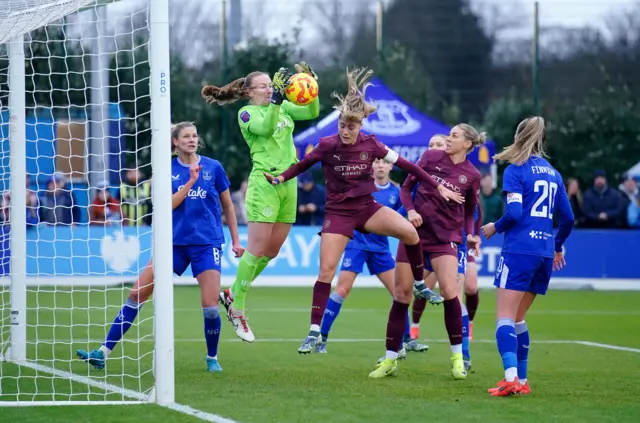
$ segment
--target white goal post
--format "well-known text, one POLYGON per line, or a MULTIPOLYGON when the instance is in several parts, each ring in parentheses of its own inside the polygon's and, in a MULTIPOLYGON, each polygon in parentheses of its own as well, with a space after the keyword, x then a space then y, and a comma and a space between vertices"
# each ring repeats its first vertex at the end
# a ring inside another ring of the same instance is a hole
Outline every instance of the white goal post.
POLYGON ((0 272, 0 406, 137 404, 153 402, 164 406, 175 403, 172 247, 171 181, 169 19, 169 0, 0 0, 0 272), (140 309, 140 315, 100 372, 76 357, 75 350, 98 348, 127 297, 129 284, 152 257, 156 285, 149 305, 140 309), (92 200, 103 201, 107 194, 120 199, 113 208, 92 206, 92 200), (133 262, 127 250, 139 248, 142 237, 149 241, 133 262), (50 282, 59 275, 79 282, 58 286, 50 282), (128 175, 140 171, 148 180, 127 181, 128 175), (125 198, 121 189, 127 182, 135 199, 125 198), (151 220, 162 225, 148 225, 151 220))

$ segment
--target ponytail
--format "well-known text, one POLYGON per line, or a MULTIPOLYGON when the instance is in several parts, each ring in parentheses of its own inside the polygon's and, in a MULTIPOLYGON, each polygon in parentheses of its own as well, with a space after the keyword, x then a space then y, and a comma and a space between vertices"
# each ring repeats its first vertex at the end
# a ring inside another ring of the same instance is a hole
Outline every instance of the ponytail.
POLYGON ((221 87, 217 87, 212 85, 207 85, 202 88, 201 94, 205 101, 210 104, 215 103, 219 105, 224 105, 231 104, 239 100, 249 98, 249 91, 253 78, 267 73, 259 71, 249 73, 246 77, 237 79, 221 87))

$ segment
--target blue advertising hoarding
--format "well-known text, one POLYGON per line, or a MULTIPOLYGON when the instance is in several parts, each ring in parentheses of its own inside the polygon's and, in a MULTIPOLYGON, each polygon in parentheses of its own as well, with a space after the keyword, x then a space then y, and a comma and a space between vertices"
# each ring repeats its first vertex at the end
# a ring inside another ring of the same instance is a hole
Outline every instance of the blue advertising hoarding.
MULTIPOLYGON (((80 283, 89 278, 98 284, 103 277, 123 281, 132 281, 151 258, 152 233, 150 227, 102 227, 81 225, 72 228, 44 226, 29 229, 27 233, 27 273, 29 277, 50 278, 52 283, 56 283, 56 278, 72 278, 80 283)), ((575 230, 566 244, 567 267, 555 275, 559 278, 588 279, 614 279, 637 280, 640 290, 640 268, 637 264, 640 246, 640 231, 575 230)), ((320 237, 317 235, 319 228, 298 226, 293 228, 280 253, 262 273, 266 277, 313 279, 318 274, 320 237)), ((501 251, 501 236, 496 237, 482 244, 482 256, 477 260, 480 277, 492 277, 496 271, 501 251)), ((3 275, 9 275, 9 239, 8 228, 3 226, 0 254, 3 275)), ((225 245, 222 266, 224 276, 235 276, 238 259, 234 258, 229 245, 225 245)), ((246 227, 240 227, 241 241, 246 245, 246 227)), ((393 253, 398 241, 391 239, 393 253)), ((190 269, 185 276, 190 276, 190 269)))

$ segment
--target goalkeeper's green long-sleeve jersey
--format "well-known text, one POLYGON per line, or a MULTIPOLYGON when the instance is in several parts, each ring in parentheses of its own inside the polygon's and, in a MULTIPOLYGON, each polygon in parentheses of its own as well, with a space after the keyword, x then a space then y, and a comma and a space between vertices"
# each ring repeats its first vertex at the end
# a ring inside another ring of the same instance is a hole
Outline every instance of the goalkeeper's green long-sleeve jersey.
POLYGON ((238 111, 238 120, 243 136, 249 147, 253 166, 251 173, 256 174, 268 172, 277 176, 290 166, 298 161, 293 139, 294 120, 309 120, 319 117, 319 102, 317 98, 307 106, 299 106, 286 101, 279 105, 271 104, 267 106, 247 105, 238 111))

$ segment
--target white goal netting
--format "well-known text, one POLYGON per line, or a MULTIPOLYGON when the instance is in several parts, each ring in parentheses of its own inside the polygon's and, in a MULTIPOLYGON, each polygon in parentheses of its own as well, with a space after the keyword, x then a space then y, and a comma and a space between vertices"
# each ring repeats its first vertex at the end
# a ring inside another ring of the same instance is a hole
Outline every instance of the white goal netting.
POLYGON ((145 305, 123 340, 115 348, 101 371, 76 358, 77 349, 90 351, 100 347, 110 327, 125 302, 131 285, 151 257, 151 109, 149 48, 150 38, 148 1, 14 0, 0 2, 0 224, 0 405, 34 402, 112 402, 153 400, 154 313, 152 304, 145 305), (11 90, 10 60, 15 60, 15 42, 11 51, 11 40, 24 40, 24 109, 9 99, 11 90), (17 231, 12 219, 23 221, 26 211, 26 275, 11 269, 13 249, 20 250, 11 235, 17 231), (26 172, 23 176, 11 145, 20 134, 11 124, 23 112, 26 172), (26 282, 26 314, 20 315, 20 298, 11 284, 26 282), (26 325, 26 354, 21 354, 19 321, 26 325), (26 196, 26 210, 14 207, 16 196, 26 196), (15 186, 25 177, 24 189, 15 186))

